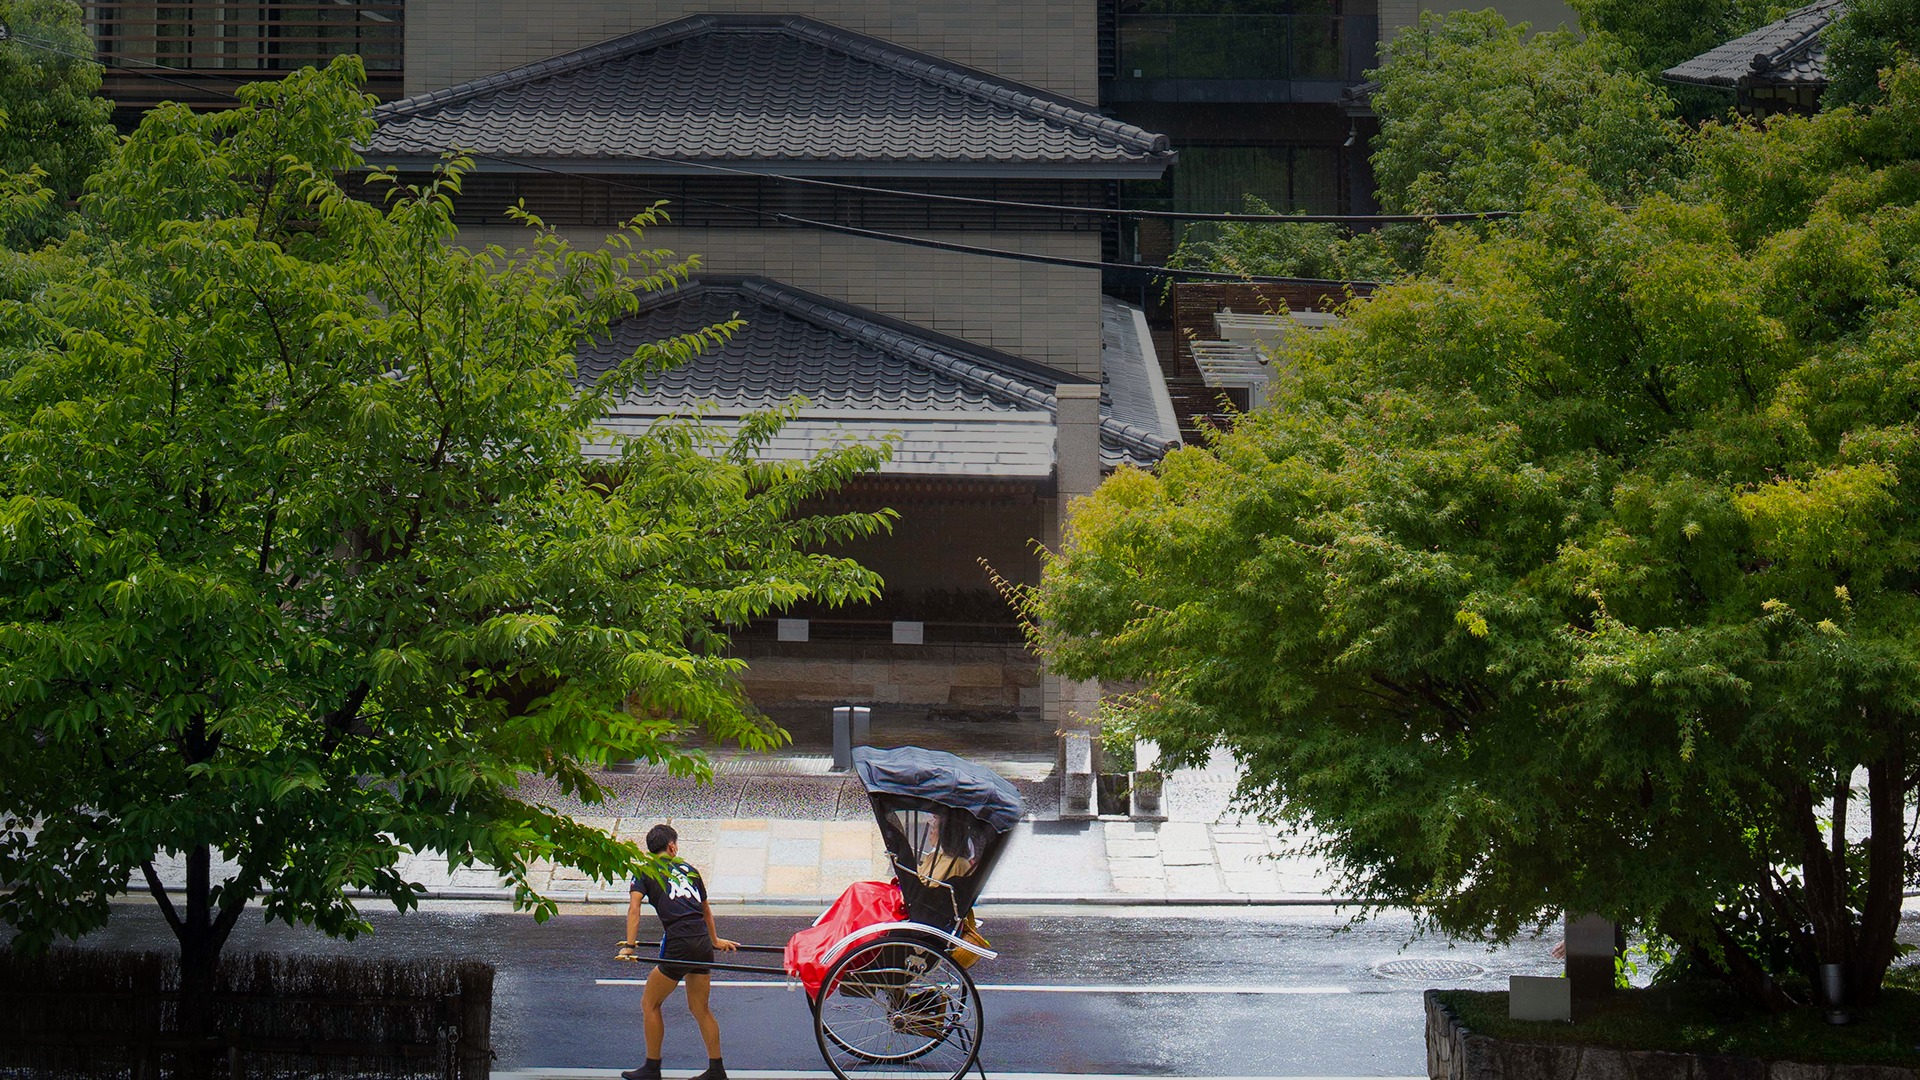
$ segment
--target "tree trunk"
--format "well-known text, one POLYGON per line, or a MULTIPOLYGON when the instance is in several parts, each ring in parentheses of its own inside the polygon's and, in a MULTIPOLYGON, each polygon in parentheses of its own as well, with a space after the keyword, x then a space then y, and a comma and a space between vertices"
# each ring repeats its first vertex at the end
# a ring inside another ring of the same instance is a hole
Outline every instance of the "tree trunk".
POLYGON ((226 885, 216 905, 211 879, 211 847, 205 843, 189 849, 186 860, 185 903, 176 907, 167 897, 150 865, 146 874, 180 946, 180 980, 177 1018, 178 1034, 193 1044, 206 1044, 205 1052, 183 1051, 179 1061, 179 1075, 193 1077, 216 1075, 224 1058, 224 1048, 212 1045, 223 1033, 217 1028, 214 996, 220 955, 250 891, 246 873, 226 885))
MULTIPOLYGON (((1804 899, 1815 945, 1815 963, 1845 965, 1846 1004, 1865 1005, 1876 999, 1895 956, 1906 874, 1905 776, 1907 767, 1903 731, 1899 718, 1868 716, 1868 721, 1883 723, 1887 740, 1881 757, 1864 764, 1868 776, 1867 811, 1869 830, 1865 860, 1847 858, 1845 801, 1851 797, 1851 768, 1839 776, 1830 835, 1823 837, 1814 813, 1812 789, 1798 786, 1788 796, 1788 812, 1799 838, 1804 879, 1804 899), (1857 919, 1853 905, 1856 896, 1862 899, 1857 919)), ((1819 986, 1817 969, 1804 973, 1819 986)))
MULTIPOLYGON (((1787 794, 1787 811, 1792 829, 1798 840, 1803 878, 1803 900, 1813 939, 1815 964, 1849 964, 1853 961, 1854 928, 1850 910, 1844 860, 1836 855, 1837 851, 1822 834, 1815 810, 1815 793, 1809 785, 1795 784, 1787 794)), ((1816 970, 1805 972, 1818 985, 1816 970)))
POLYGON ((1801 1004, 1783 990, 1765 968, 1745 952, 1731 934, 1717 925, 1714 930, 1721 958, 1716 961, 1704 947, 1699 950, 1699 958, 1720 969, 1726 982, 1753 1003, 1771 1012, 1783 1012, 1801 1004))
POLYGON ((215 1050, 204 1045, 215 1035, 213 1003, 214 979, 222 941, 215 938, 211 906, 211 849, 204 843, 188 850, 186 862, 186 896, 180 918, 174 928, 180 947, 180 981, 177 1018, 180 1036, 187 1042, 178 1061, 178 1074, 184 1077, 210 1077, 215 1075, 215 1050))
POLYGON ((1886 754, 1866 766, 1868 777, 1868 817, 1871 831, 1867 841, 1867 878, 1857 946, 1849 975, 1850 991, 1856 1004, 1869 1004, 1878 997, 1885 976, 1896 955, 1907 866, 1905 807, 1906 756, 1901 721, 1892 719, 1886 754))

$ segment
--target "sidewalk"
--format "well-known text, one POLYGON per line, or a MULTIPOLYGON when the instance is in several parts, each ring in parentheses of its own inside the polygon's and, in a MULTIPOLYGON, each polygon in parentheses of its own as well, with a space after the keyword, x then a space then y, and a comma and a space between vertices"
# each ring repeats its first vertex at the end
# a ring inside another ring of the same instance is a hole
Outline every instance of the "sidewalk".
MULTIPOLYGON (((1235 775, 1228 769, 1181 771, 1168 776, 1163 796, 1168 822, 1105 820, 1068 822, 1049 819, 1059 802, 1051 764, 1016 755, 982 758, 1016 784, 1028 801, 1029 815, 1016 826, 982 904, 1045 903, 1330 904, 1326 868, 1316 859, 1286 854, 1286 842, 1275 831, 1227 813, 1235 775)), ((577 820, 638 844, 652 825, 669 820, 680 833, 680 854, 702 870, 715 903, 783 903, 824 907, 852 881, 892 876, 864 793, 853 778, 829 772, 827 757, 791 755, 720 760, 710 786, 645 768, 603 776, 609 799, 589 807, 534 785, 525 794, 573 814, 577 820)), ((429 899, 508 899, 512 894, 497 872, 483 867, 448 872, 443 856, 420 854, 402 858, 401 875, 426 887, 429 899)), ((566 902, 627 902, 627 885, 591 882, 572 868, 536 864, 533 885, 544 894, 566 902)), ((170 888, 184 880, 181 864, 159 867, 170 888)))

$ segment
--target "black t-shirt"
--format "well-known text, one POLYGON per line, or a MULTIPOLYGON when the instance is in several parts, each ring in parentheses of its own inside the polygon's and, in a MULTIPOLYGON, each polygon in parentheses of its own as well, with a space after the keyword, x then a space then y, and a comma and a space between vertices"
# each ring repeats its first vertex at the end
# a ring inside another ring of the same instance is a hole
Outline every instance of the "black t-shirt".
POLYGON ((641 892, 654 909, 662 924, 664 938, 678 938, 704 936, 708 933, 705 919, 706 889, 699 872, 687 862, 676 860, 669 866, 665 881, 644 875, 631 882, 630 890, 641 892))

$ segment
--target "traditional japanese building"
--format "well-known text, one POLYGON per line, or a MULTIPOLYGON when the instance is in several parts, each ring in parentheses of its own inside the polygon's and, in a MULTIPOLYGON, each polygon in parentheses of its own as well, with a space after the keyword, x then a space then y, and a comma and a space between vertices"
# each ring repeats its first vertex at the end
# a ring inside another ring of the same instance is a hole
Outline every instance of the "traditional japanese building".
MULTIPOLYGON (((1074 97, 809 16, 710 13, 685 16, 401 99, 380 108, 368 162, 421 176, 450 149, 472 155, 475 168, 455 206, 465 242, 514 246, 525 233, 504 214, 516 202, 578 242, 592 244, 643 208, 665 200, 672 223, 648 231, 647 242, 701 258, 699 278, 649 302, 582 363, 586 377, 623 346, 741 317, 747 326, 722 348, 652 382, 609 421, 621 431, 696 412, 722 426, 800 396, 808 403, 766 454, 796 459, 844 439, 888 440, 894 452, 879 474, 834 495, 835 505, 897 509, 900 527, 852 552, 888 579, 886 599, 861 611, 792 611, 788 620, 740 635, 753 661, 747 684, 761 704, 856 700, 1063 713, 1057 692, 1051 701, 988 570, 1015 584, 1037 580, 1036 542, 1056 542, 1063 500, 1091 491, 1108 468, 1153 465, 1178 440, 1143 319, 1100 295, 1101 217, 1073 211, 1104 206, 1113 183, 1157 177, 1175 158, 1165 137, 1106 116, 1074 97)), ((1057 79, 1039 55, 1022 48, 1012 66, 1057 79)))
MULTIPOLYGON (((896 452, 882 472, 837 495, 840 505, 899 509, 899 530, 855 552, 889 579, 888 597, 862 612, 792 612, 807 626, 751 627, 741 638, 761 702, 853 699, 1044 712, 1057 723, 1090 708, 1092 690, 1045 683, 981 563, 1017 584, 1037 578, 1035 544, 1056 542, 1064 503, 1119 466, 1151 467, 1179 438, 1154 339, 1173 345, 1160 293, 1127 267, 1162 260, 1179 238, 1170 227, 1128 225, 1101 210, 1235 210, 1249 193, 1282 210, 1349 212, 1372 207, 1365 141, 1348 91, 1375 61, 1378 41, 1419 18, 1428 0, 981 0, 942 5, 909 0, 359 0, 163 6, 118 0, 86 0, 84 5, 124 119, 163 97, 218 108, 239 81, 272 77, 345 51, 361 53, 382 106, 368 160, 419 176, 452 149, 474 156, 457 212, 468 243, 515 245, 522 233, 504 214, 517 201, 577 242, 594 243, 642 209, 664 200, 672 220, 647 240, 702 260, 698 278, 622 323, 616 344, 742 314, 748 325, 730 344, 625 403, 611 424, 629 430, 696 407, 720 424, 798 394, 809 403, 769 454, 797 456, 844 438, 889 438, 896 452)), ((1509 13, 1547 27, 1572 20, 1559 0, 1515 0, 1509 13)))
POLYGON ((1782 112, 1808 114, 1815 112, 1826 88, 1824 31, 1845 12, 1845 0, 1821 0, 1662 72, 1664 81, 1732 91, 1736 108, 1744 115, 1760 117, 1782 112))

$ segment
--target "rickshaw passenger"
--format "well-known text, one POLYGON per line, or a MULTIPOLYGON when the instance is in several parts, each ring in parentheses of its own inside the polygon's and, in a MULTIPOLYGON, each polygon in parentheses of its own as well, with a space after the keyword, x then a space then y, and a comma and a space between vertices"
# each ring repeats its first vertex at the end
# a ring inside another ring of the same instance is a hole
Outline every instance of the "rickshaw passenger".
POLYGON ((915 872, 924 880, 947 882, 969 875, 973 870, 978 852, 971 826, 970 815, 928 813, 931 820, 924 835, 926 842, 915 872))

